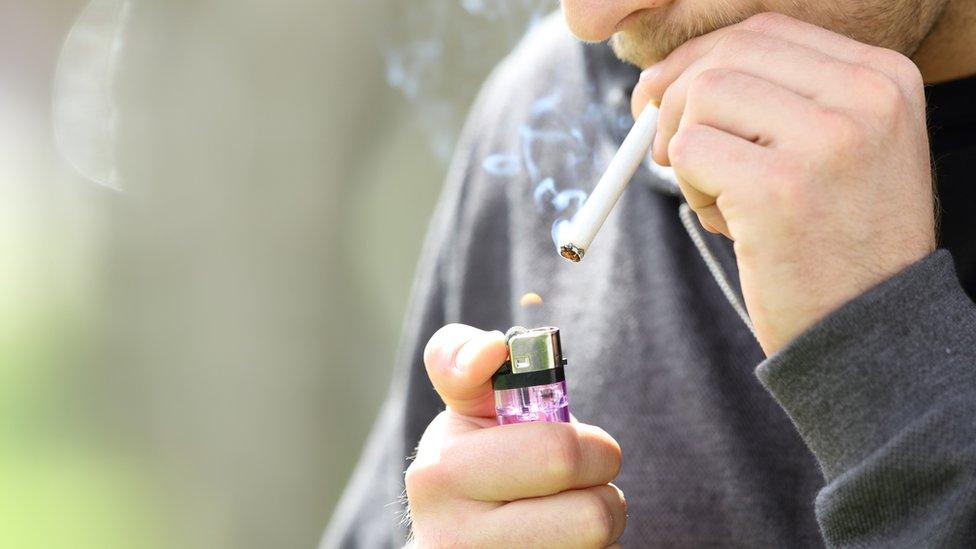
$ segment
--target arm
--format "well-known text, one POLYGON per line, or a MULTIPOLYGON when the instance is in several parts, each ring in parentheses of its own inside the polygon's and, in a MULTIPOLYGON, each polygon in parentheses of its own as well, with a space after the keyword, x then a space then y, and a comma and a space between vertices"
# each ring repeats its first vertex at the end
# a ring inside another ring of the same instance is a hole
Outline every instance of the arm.
POLYGON ((759 378, 788 413, 820 463, 828 483, 816 500, 817 517, 828 545, 840 547, 955 547, 976 545, 976 308, 959 286, 949 253, 940 250, 841 308, 758 367, 759 378))
POLYGON ((686 199, 706 228, 734 239, 742 290, 760 344, 770 358, 758 368, 758 376, 790 416, 822 467, 827 483, 815 505, 825 541, 832 546, 885 547, 956 546, 974 543, 976 496, 976 308, 961 289, 947 252, 936 252, 932 189, 921 74, 908 58, 779 15, 765 14, 690 41, 644 75, 634 94, 634 111, 655 100, 661 106, 654 158, 673 167, 686 199))
MULTIPOLYGON (((424 340, 445 318, 470 317, 491 309, 491 303, 467 304, 454 299, 459 283, 474 278, 461 275, 465 247, 448 243, 437 244, 434 262, 425 261, 414 293, 420 308, 411 313, 406 328, 406 337, 394 389, 368 444, 367 449, 323 541, 322 547, 378 547, 403 546, 411 527, 418 547, 455 547, 460 542, 482 546, 552 545, 562 547, 606 547, 620 537, 626 524, 625 500, 619 489, 608 484, 620 469, 620 448, 610 436, 597 427, 564 423, 497 426, 490 378, 505 359, 507 351, 502 334, 453 323, 436 331, 428 343, 424 340), (405 518, 404 500, 410 500, 410 524, 405 518), (404 458, 417 445, 415 460, 404 458), (438 414, 442 402, 448 408, 438 414)), ((441 235, 457 235, 455 220, 442 225, 440 219, 453 219, 459 201, 450 190, 441 204, 431 235, 436 239, 441 235)), ((487 300, 507 302, 505 291, 491 288, 483 277, 478 281, 487 300)), ((467 216, 466 227, 478 225, 467 216)), ((460 241, 469 241, 461 230, 460 241)))

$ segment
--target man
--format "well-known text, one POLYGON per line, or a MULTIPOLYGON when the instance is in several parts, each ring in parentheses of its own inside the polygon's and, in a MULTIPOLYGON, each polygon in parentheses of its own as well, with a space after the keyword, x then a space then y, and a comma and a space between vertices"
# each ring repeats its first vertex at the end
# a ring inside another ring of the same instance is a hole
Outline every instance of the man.
POLYGON ((839 0, 832 2, 716 0, 563 0, 568 29, 587 42, 608 40, 618 57, 645 69, 641 76, 607 54, 605 46, 575 44, 553 21, 539 28, 494 74, 473 111, 426 247, 392 393, 324 543, 369 547, 404 544, 407 520, 395 527, 392 504, 405 488, 415 542, 420 547, 487 546, 603 547, 620 542, 640 547, 971 546, 976 543, 976 315, 976 196, 968 164, 976 155, 976 78, 976 6, 958 0, 839 0), (563 332, 571 406, 580 423, 494 426, 489 379, 506 352, 501 331, 514 324, 559 326, 563 332), (617 121, 630 96, 634 116, 650 103, 660 107, 652 160, 674 169, 675 186, 657 168, 640 170, 581 265, 559 259, 548 236, 549 224, 571 212, 572 186, 588 190, 625 131, 617 121), (517 298, 532 290, 547 299, 542 308, 522 309, 517 298), (749 311, 744 323, 725 297, 749 311), (574 152, 574 147, 595 151, 592 163, 574 152), (683 201, 698 217, 676 215, 683 201))

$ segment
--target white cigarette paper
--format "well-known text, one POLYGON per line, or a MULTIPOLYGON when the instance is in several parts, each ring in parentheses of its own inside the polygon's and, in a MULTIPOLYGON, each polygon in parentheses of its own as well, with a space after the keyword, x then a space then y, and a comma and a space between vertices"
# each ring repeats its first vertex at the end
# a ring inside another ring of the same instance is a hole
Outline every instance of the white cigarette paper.
POLYGON ((601 178, 590 195, 568 225, 559 233, 559 248, 562 256, 574 262, 580 261, 647 154, 653 142, 658 112, 656 108, 649 105, 643 111, 626 137, 601 178))

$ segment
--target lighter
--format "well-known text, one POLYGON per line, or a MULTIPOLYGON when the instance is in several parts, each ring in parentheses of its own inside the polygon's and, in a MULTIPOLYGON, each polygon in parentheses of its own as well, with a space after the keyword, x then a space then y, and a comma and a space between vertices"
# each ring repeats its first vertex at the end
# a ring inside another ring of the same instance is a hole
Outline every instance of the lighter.
POLYGON ((564 366, 567 361, 562 356, 559 329, 551 327, 536 328, 530 330, 520 327, 513 327, 505 334, 509 350, 509 358, 492 377, 496 414, 500 425, 538 421, 549 422, 570 422, 570 416, 564 366))

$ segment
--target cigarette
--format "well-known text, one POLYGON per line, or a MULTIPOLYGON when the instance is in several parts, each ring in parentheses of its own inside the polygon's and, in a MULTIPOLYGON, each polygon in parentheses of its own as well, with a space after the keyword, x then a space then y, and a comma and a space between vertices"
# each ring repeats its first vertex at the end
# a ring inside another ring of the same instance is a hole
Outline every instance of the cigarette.
POLYGON ((559 251, 562 256, 573 262, 580 262, 597 234, 648 152, 653 142, 657 117, 657 109, 648 105, 637 119, 601 178, 590 195, 568 225, 559 233, 559 251))

